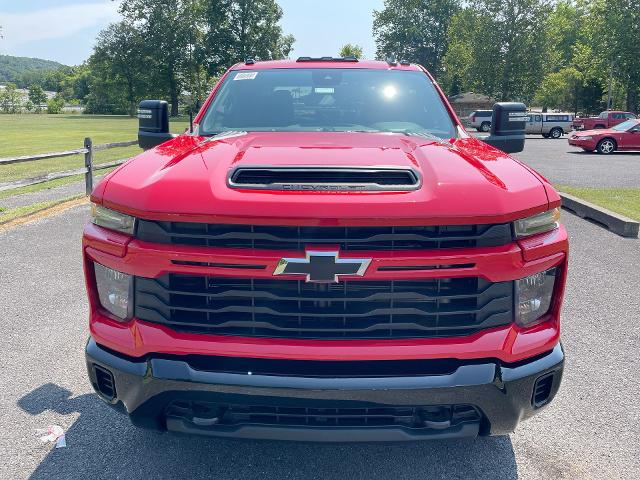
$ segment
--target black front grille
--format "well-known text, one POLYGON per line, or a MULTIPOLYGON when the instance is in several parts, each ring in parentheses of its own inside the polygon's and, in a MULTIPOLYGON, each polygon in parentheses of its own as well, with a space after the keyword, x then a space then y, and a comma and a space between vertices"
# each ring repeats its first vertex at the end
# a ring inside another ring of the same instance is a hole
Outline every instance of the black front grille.
POLYGON ((343 251, 366 250, 392 251, 396 250, 466 248, 499 246, 509 244, 513 238, 510 224, 495 224, 436 226, 316 227, 215 224, 138 220, 137 237, 144 241, 159 243, 215 247, 287 250, 303 250, 309 246, 329 245, 338 247, 343 251))
POLYGON ((177 401, 170 404, 166 411, 166 416, 186 420, 200 426, 249 425, 322 427, 340 428, 357 427, 395 427, 436 429, 440 430, 455 427, 464 423, 479 423, 482 417, 477 409, 470 405, 403 406, 395 407, 384 406, 365 408, 302 407, 294 406, 262 405, 222 404, 200 401, 177 401))
POLYGON ((306 283, 300 280, 279 280, 212 277, 171 274, 157 279, 135 278, 135 315, 140 319, 167 325, 178 331, 241 336, 320 339, 417 338, 467 335, 477 331, 510 323, 513 317, 513 282, 491 283, 477 277, 420 280, 412 281, 349 281, 333 284, 306 283))

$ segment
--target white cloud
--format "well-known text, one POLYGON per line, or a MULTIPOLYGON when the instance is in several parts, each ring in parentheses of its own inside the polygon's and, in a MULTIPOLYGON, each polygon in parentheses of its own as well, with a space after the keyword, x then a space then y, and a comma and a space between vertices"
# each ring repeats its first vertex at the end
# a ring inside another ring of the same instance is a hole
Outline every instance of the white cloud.
POLYGON ((77 4, 37 10, 23 13, 10 13, 0 12, 0 23, 3 37, 0 41, 0 46, 3 50, 10 51, 13 47, 31 42, 43 41, 69 37, 87 28, 105 25, 110 22, 118 20, 119 16, 117 11, 119 2, 109 2, 98 4, 77 4))

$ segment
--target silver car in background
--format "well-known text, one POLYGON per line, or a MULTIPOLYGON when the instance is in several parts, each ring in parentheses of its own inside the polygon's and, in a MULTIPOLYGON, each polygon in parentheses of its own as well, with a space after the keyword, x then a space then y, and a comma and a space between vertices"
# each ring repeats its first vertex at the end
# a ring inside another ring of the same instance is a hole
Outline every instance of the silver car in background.
POLYGON ((572 129, 572 124, 575 114, 562 112, 558 113, 542 113, 530 112, 528 120, 525 126, 525 133, 530 134, 540 134, 545 138, 551 138, 556 139, 561 138, 563 134, 569 133, 572 129))
POLYGON ((475 129, 480 132, 489 132, 491 127, 492 114, 492 110, 476 110, 469 115, 469 125, 475 129))

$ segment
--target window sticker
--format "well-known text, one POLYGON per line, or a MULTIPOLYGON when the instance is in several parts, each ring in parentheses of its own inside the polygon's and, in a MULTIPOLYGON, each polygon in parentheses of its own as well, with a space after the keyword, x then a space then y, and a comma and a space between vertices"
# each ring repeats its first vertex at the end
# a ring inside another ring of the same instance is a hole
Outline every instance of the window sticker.
MULTIPOLYGON (((512 122, 517 122, 532 121, 528 119, 532 118, 525 112, 508 112, 508 117, 507 121, 512 122)), ((538 120, 535 121, 539 121, 539 118, 538 120)), ((538 117, 538 115, 535 116, 538 117)))
POLYGON ((252 80, 256 78, 258 73, 259 72, 240 72, 235 75, 234 80, 234 81, 239 80, 252 80))
POLYGON ((315 93, 320 94, 333 94, 334 92, 334 88, 332 87, 315 87, 314 90, 315 93))

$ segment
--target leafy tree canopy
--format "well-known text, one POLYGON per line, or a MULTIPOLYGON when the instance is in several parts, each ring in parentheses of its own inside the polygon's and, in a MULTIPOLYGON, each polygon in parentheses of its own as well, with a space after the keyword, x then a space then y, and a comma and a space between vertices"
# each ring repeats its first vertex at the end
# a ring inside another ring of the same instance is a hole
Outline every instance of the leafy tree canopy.
POLYGON ((341 47, 339 54, 340 57, 354 57, 359 59, 363 59, 363 50, 361 46, 356 44, 347 43, 341 47))
POLYGON ((374 11, 373 30, 377 48, 376 53, 378 58, 385 59, 390 57, 400 60, 404 59, 421 64, 431 71, 436 77, 441 73, 442 60, 447 48, 446 34, 453 16, 459 11, 461 2, 457 0, 385 0, 384 7, 381 11, 374 11))

